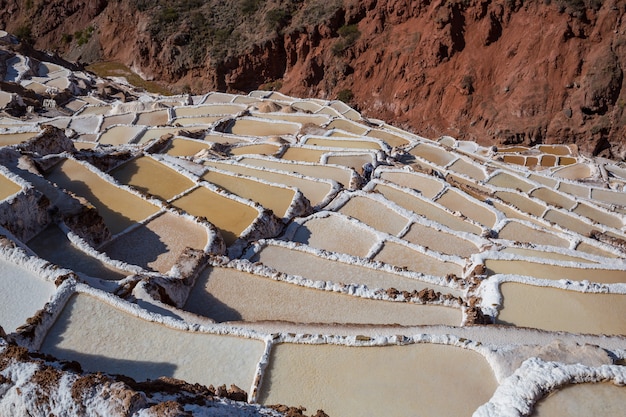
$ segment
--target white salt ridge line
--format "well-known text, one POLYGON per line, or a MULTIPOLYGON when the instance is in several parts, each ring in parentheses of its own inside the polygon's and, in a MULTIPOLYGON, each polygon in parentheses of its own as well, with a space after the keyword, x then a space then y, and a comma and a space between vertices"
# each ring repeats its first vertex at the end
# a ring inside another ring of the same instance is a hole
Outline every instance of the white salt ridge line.
POLYGON ((378 246, 387 242, 395 243, 409 248, 421 254, 431 257, 434 261, 438 260, 444 262, 448 262, 456 264, 463 269, 467 267, 467 263, 465 259, 455 255, 443 254, 412 243, 378 230, 356 219, 337 212, 323 210, 314 213, 304 218, 297 218, 286 228, 282 235, 281 239, 292 240, 299 227, 303 227, 307 222, 313 219, 319 219, 331 216, 335 216, 355 227, 364 229, 378 238, 372 242, 371 248, 366 258, 371 260, 378 252, 380 247, 376 250, 378 246))
POLYGON ((605 365, 597 367, 592 367, 579 364, 569 365, 557 362, 547 362, 535 357, 526 360, 518 370, 499 385, 491 399, 485 404, 478 408, 472 416, 477 417, 515 417, 530 416, 533 412, 535 403, 542 399, 549 393, 570 384, 587 383, 605 383, 610 382, 619 386, 626 385, 626 367, 615 365, 605 365))
MULTIPOLYGON (((326 206, 332 201, 342 188, 336 181, 332 180, 307 176, 292 172, 288 172, 287 174, 292 177, 320 183, 325 183, 331 186, 331 190, 324 199, 317 205, 313 207, 315 211, 326 206)), ((221 164, 237 166, 241 166, 252 170, 269 172, 284 175, 284 171, 271 168, 255 166, 240 163, 235 160, 227 159, 229 160, 213 160, 221 164)), ((202 158, 198 161, 214 161, 207 158, 202 158)), ((213 167, 205 167, 205 172, 210 170, 213 167)), ((261 179, 253 176, 252 177, 260 181, 265 181, 261 179)))
MULTIPOLYGON (((378 184, 384 185, 402 192, 410 196, 433 206, 444 212, 461 219, 480 228, 482 232, 481 236, 489 236, 491 229, 458 212, 455 212, 435 201, 424 196, 417 190, 402 186, 387 180, 377 178, 370 181, 362 190, 376 196, 376 194, 372 189, 378 184)), ((467 240, 473 241, 479 236, 469 232, 457 231, 435 221, 430 219, 425 215, 415 212, 411 212, 418 217, 415 222, 440 230, 460 236, 467 240)), ((501 212, 499 217, 505 217, 501 212)))
POLYGON ((490 241, 473 233, 457 231, 451 229, 445 226, 404 208, 389 200, 382 195, 368 190, 369 185, 362 190, 348 191, 342 191, 326 208, 326 210, 336 212, 342 208, 354 196, 375 200, 401 216, 407 218, 407 224, 403 230, 395 236, 404 240, 403 237, 408 231, 413 224, 417 224, 432 228, 436 230, 460 237, 476 245, 477 249, 491 245, 490 241))
POLYGON ((232 268, 244 272, 278 281, 296 285, 307 288, 324 291, 373 300, 379 300, 391 302, 408 302, 421 305, 437 305, 460 309, 462 308, 457 299, 449 299, 430 302, 413 301, 412 299, 397 298, 393 298, 387 295, 384 288, 370 288, 364 284, 349 284, 335 283, 331 281, 313 280, 299 275, 295 275, 282 272, 260 263, 252 263, 246 259, 232 259, 229 263, 212 262, 213 266, 225 268, 232 268))
MULTIPOLYGON (((560 260, 544 258, 540 258, 524 257, 517 254, 498 251, 484 251, 486 252, 477 253, 472 255, 472 259, 477 262, 483 262, 487 260, 499 260, 512 261, 530 259, 534 262, 544 265, 559 266, 571 268, 576 268, 590 271, 590 273, 595 270, 603 270, 607 269, 625 272, 625 279, 626 277, 626 260, 622 259, 614 263, 608 269, 604 262, 601 264, 580 262, 565 260, 560 260)), ((566 255, 569 254, 555 247, 554 252, 566 255)), ((600 259, 604 261, 604 258, 600 259)))
POLYGON ((500 288, 501 284, 508 282, 513 282, 538 287, 547 287, 584 293, 603 294, 626 294, 626 283, 614 283, 610 284, 600 283, 596 283, 585 280, 581 281, 573 281, 565 279, 555 280, 543 279, 520 275, 502 274, 495 274, 483 280, 476 291, 476 295, 482 299, 480 306, 483 312, 491 317, 496 318, 503 302, 502 295, 500 288))
POLYGON ((395 266, 376 261, 347 254, 315 248, 305 244, 300 244, 295 242, 275 239, 261 239, 251 244, 242 258, 250 260, 252 258, 264 248, 270 246, 277 246, 300 252, 310 254, 320 258, 344 264, 356 266, 392 274, 416 281, 448 288, 452 290, 457 290, 466 291, 465 284, 460 281, 449 281, 444 278, 446 277, 425 274, 418 271, 414 271, 404 270, 395 266))
POLYGON ((338 150, 334 149, 322 154, 319 161, 323 164, 328 164, 328 159, 332 157, 344 157, 369 155, 372 160, 372 164, 375 169, 379 162, 386 162, 387 158, 386 154, 382 151, 348 151, 338 150))

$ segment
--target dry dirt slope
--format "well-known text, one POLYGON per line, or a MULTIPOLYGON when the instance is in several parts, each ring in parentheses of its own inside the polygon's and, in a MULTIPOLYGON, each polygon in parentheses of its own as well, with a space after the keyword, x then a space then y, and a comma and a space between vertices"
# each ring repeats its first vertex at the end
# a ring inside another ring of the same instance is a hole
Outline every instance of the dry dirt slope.
POLYGON ((37 47, 57 51, 71 58, 84 60, 119 60, 149 78, 164 80, 176 89, 245 91, 269 86, 291 95, 348 99, 367 116, 385 119, 429 137, 445 134, 486 144, 577 143, 584 152, 621 158, 625 156, 626 97, 623 70, 626 65, 626 4, 618 0, 492 0, 387 1, 327 0, 237 0, 226 2, 207 0, 148 1, 140 0, 27 0, 0 0, 0 23, 10 31, 31 37, 37 47))

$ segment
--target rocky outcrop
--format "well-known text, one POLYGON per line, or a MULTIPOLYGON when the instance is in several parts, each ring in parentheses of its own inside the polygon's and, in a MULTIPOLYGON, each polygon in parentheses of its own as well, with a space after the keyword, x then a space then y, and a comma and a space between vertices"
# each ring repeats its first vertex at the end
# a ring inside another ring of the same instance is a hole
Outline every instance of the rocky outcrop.
POLYGON ((15 0, 6 0, 0 20, 10 31, 20 29, 29 18, 34 22, 29 29, 37 47, 59 51, 79 60, 102 59, 122 61, 146 78, 162 80, 178 90, 203 92, 212 89, 237 92, 269 87, 291 95, 350 100, 366 116, 384 119, 431 138, 445 134, 487 145, 554 143, 577 143, 582 153, 620 158, 626 156, 626 93, 623 88, 626 59, 626 5, 616 0, 489 1, 481 0, 453 1, 353 0, 293 3, 277 0, 266 2, 250 15, 239 16, 228 30, 209 28, 214 35, 206 37, 204 47, 196 34, 203 33, 191 16, 173 7, 171 15, 158 14, 144 5, 138 9, 137 2, 71 1, 33 6, 30 10, 15 0), (81 43, 63 36, 91 26, 95 29, 88 39, 82 37, 81 43), (240 49, 219 52, 214 40, 223 38, 225 44, 240 49), (154 34, 155 22, 160 24, 161 32, 154 34), (270 31, 267 22, 276 25, 270 31))

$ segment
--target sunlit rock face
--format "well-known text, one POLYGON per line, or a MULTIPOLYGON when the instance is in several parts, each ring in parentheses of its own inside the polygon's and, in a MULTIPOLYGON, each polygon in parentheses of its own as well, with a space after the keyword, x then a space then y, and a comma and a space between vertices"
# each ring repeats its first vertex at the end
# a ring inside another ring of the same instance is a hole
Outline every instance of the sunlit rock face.
POLYGON ((532 415, 551 415, 564 404, 596 410, 598 402, 579 402, 576 395, 597 396, 616 410, 625 378, 626 223, 626 165, 615 160, 583 158, 571 145, 487 148, 448 136, 431 140, 364 116, 340 102, 291 97, 263 90, 241 95, 208 92, 202 95, 162 96, 57 64, 38 63, 49 71, 32 72, 35 61, 15 53, 5 64, 5 79, 40 103, 16 118, 9 109, 20 97, 0 101, 5 110, 0 117, 0 287, 6 299, 0 307, 0 412, 16 410, 13 415, 84 415, 86 411, 110 415, 168 415, 222 412, 240 416, 290 415, 289 406, 303 405, 309 414, 322 409, 330 415, 416 414, 418 405, 428 415, 532 415), (562 393, 541 402, 544 395, 563 389, 562 393), (284 403, 275 410, 261 407, 284 403))

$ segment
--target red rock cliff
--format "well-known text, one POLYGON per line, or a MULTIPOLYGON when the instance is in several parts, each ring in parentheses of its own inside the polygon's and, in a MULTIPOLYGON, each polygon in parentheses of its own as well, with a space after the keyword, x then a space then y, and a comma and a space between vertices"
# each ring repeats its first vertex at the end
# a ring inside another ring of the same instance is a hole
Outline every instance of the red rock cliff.
MULTIPOLYGON (((183 35, 190 29, 184 23, 164 41, 157 42, 147 29, 149 19, 128 1, 76 0, 41 2, 33 0, 43 18, 31 27, 38 48, 58 48, 71 56, 122 61, 145 76, 197 91, 212 89, 239 91, 253 90, 270 81, 285 94, 335 99, 341 91, 364 115, 384 119, 431 138, 445 134, 486 144, 577 143, 583 152, 622 158, 626 157, 626 99, 623 70, 626 66, 626 4, 618 0, 443 0, 436 1, 374 0, 343 0, 323 21, 312 24, 296 24, 298 14, 315 1, 300 1, 293 19, 272 34, 221 60, 209 55, 200 63, 189 58, 183 35), (58 45, 62 33, 72 33, 70 28, 95 25, 97 35, 79 50, 58 45)), ((13 0, 3 1, 5 13, 0 18, 9 30, 17 29, 27 12, 13 0)))

